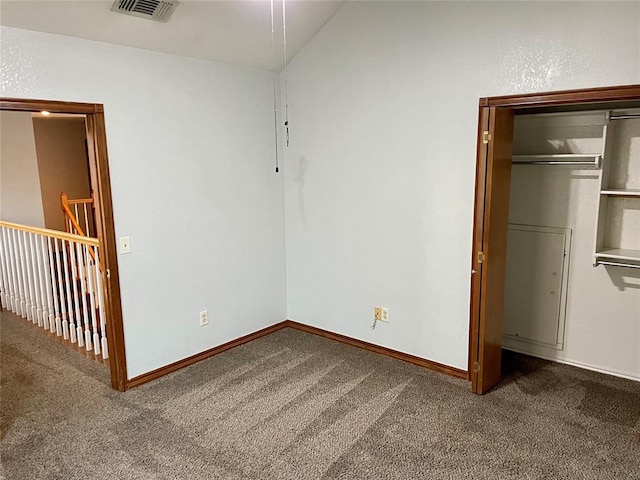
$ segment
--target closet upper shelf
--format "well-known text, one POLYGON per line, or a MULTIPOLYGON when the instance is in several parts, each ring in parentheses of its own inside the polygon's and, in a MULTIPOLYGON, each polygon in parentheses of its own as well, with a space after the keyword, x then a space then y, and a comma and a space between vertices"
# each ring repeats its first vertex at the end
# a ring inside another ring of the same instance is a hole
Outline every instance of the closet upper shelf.
POLYGON ((580 154, 575 153, 571 154, 545 154, 523 155, 512 155, 512 164, 531 165, 555 165, 578 166, 590 167, 595 168, 599 168, 602 158, 602 154, 580 154))
POLYGON ((611 196, 626 197, 636 198, 640 198, 640 189, 605 189, 600 192, 601 195, 611 196))
POLYGON ((627 266, 636 268, 640 268, 640 250, 634 249, 626 249, 606 248, 595 253, 595 264, 606 264, 611 261, 620 263, 615 264, 619 266, 627 266))

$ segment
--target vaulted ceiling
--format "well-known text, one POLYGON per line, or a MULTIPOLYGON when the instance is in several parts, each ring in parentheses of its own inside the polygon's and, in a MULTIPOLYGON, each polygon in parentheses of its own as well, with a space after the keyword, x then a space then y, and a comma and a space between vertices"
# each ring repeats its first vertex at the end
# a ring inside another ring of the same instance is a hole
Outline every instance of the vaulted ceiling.
MULTIPOLYGON (((274 62, 271 44, 271 0, 236 0, 226 1, 182 0, 167 23, 159 23, 146 19, 123 15, 110 11, 113 1, 93 0, 69 1, 63 0, 29 1, 1 0, 0 5, 0 25, 8 26, 134 47, 267 70, 280 71, 283 65, 282 22, 282 0, 275 1, 276 57, 274 62)), ((287 55, 289 59, 296 55, 345 2, 328 0, 286 0, 286 21, 287 55)))

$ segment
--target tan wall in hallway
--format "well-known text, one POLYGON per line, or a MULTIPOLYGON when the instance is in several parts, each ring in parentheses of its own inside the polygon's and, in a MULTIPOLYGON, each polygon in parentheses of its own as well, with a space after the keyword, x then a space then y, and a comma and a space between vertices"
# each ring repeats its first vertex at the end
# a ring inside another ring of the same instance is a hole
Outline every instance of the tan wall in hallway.
POLYGON ((60 192, 66 192, 70 199, 85 198, 90 197, 90 184, 85 143, 86 134, 84 117, 46 118, 33 116, 33 125, 42 197, 45 224, 46 228, 64 231, 65 226, 60 204, 60 192))
POLYGON ((40 186, 31 113, 3 111, 0 114, 0 219, 11 222, 40 227, 45 227, 40 190, 40 186))

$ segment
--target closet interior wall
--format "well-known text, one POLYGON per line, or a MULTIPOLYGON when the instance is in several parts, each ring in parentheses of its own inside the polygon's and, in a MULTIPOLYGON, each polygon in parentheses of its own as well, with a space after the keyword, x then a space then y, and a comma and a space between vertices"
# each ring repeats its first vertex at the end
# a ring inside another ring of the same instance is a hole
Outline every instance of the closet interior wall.
POLYGON ((626 121, 625 125, 607 121, 607 110, 525 115, 515 116, 508 245, 503 348, 625 377, 640 380, 640 272, 638 268, 594 265, 598 227, 604 230, 607 242, 616 244, 617 248, 640 249, 640 197, 609 200, 605 217, 599 215, 603 166, 607 167, 614 182, 629 188, 640 189, 640 118, 626 121), (548 164, 536 165, 516 162, 542 160, 532 156, 547 155, 548 164), (610 129, 603 158, 603 127, 608 123, 610 129), (577 165, 554 165, 555 161, 585 161, 577 165), (579 159, 561 156, 583 154, 591 159, 579 159), (598 165, 587 166, 590 160, 598 165))

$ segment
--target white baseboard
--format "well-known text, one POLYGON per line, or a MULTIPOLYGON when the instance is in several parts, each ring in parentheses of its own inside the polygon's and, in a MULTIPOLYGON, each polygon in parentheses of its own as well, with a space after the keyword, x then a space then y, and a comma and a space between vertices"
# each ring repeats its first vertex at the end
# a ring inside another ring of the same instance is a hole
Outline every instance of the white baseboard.
POLYGON ((562 364, 573 366, 600 373, 614 376, 640 382, 640 373, 621 371, 610 369, 604 369, 600 367, 580 362, 570 360, 554 358, 554 357, 542 354, 530 352, 511 347, 502 347, 506 350, 540 358, 562 364))

